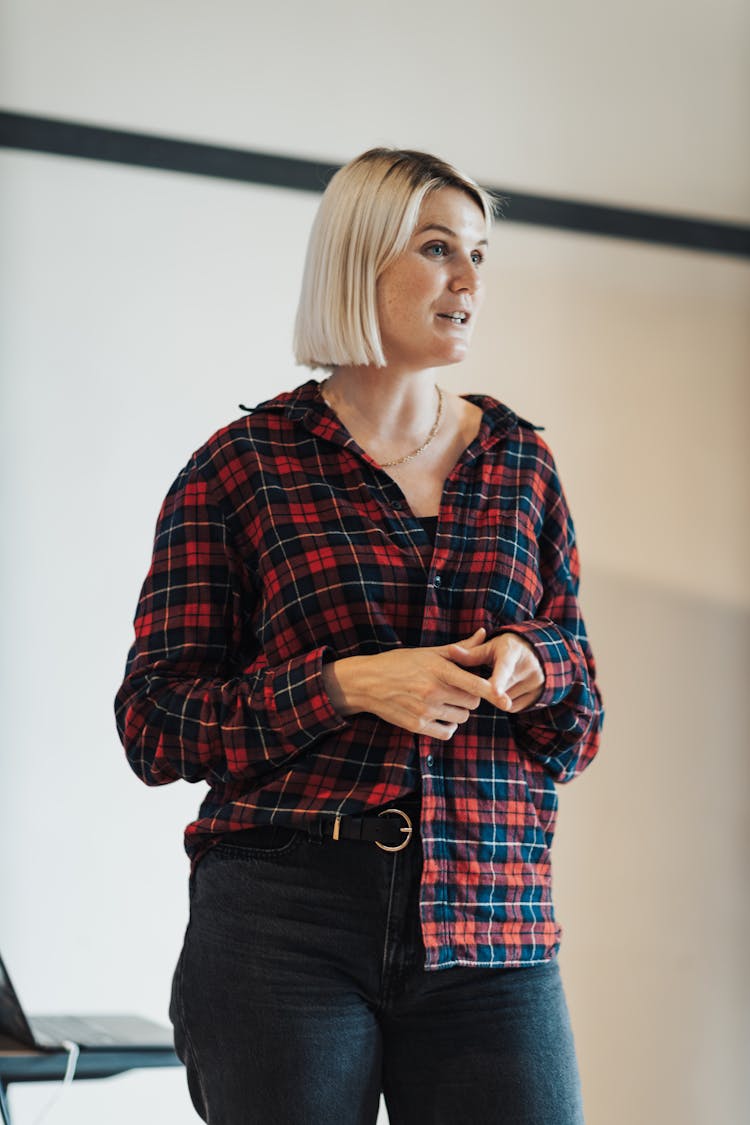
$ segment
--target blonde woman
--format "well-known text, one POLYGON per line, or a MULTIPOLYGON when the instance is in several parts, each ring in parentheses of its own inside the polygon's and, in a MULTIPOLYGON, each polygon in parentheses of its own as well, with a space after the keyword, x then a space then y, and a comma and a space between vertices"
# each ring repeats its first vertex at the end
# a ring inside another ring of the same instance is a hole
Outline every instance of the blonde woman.
POLYGON ((557 961, 560 935, 551 900, 550 853, 556 817, 556 785, 577 777, 596 754, 603 714, 593 658, 577 601, 579 571, 574 529, 551 453, 534 427, 488 394, 450 394, 438 384, 440 369, 465 358, 481 303, 494 204, 476 183, 437 157, 417 152, 375 148, 338 171, 323 196, 310 239, 295 332, 296 360, 324 374, 260 404, 213 436, 190 458, 165 499, 135 622, 135 638, 116 705, 118 727, 131 766, 147 784, 205 780, 210 788, 185 838, 192 865, 190 920, 173 982, 171 1016, 196 1110, 211 1125, 373 1125, 383 1091, 392 1125, 574 1124, 583 1120, 575 1049, 557 961))

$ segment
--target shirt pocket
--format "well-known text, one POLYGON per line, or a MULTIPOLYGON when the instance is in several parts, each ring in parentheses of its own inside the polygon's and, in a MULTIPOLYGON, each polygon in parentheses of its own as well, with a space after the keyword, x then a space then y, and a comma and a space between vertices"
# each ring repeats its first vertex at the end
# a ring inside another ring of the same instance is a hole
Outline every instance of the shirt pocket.
POLYGON ((498 508, 490 513, 491 517, 482 531, 482 542, 486 557, 484 567, 485 583, 485 611, 489 619, 489 628, 495 631, 503 624, 515 623, 535 617, 544 592, 540 570, 539 547, 534 522, 523 510, 498 508))

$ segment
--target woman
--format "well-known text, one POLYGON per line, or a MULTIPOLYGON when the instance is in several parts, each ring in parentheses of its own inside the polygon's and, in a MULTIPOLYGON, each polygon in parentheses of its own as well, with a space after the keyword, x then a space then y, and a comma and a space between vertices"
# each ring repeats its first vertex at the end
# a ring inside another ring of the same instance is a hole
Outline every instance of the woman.
POLYGON ((550 851, 556 816, 555 784, 580 774, 597 750, 602 713, 593 660, 577 601, 578 569, 574 530, 551 454, 533 427, 489 395, 452 395, 436 385, 437 370, 465 358, 482 299, 482 267, 492 220, 492 201, 474 182, 432 155, 375 148, 337 172, 323 196, 308 250, 295 336, 297 360, 330 373, 262 403, 209 439, 176 478, 159 516, 153 559, 136 614, 136 636, 116 705, 118 728, 131 765, 147 784, 207 780, 210 789, 185 837, 191 868, 191 917, 173 984, 171 1015, 196 1110, 211 1125, 375 1123, 382 1089, 392 1125, 581 1122, 583 1116, 574 1046, 556 958, 560 936, 551 901, 550 851))

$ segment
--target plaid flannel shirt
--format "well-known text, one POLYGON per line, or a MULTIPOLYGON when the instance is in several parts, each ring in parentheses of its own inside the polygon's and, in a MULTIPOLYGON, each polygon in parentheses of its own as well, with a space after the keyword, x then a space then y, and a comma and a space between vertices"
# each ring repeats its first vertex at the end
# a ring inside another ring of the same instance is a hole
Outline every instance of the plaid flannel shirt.
POLYGON ((265 823, 307 828, 315 818, 369 812, 421 788, 423 868, 419 908, 428 971, 456 965, 519 966, 551 959, 563 933, 552 908, 550 854, 557 812, 556 784, 570 781, 588 765, 597 751, 603 713, 591 651, 577 600, 579 569, 574 529, 551 453, 534 426, 488 395, 464 396, 484 410, 480 430, 445 482, 434 548, 397 484, 355 441, 319 396, 313 379, 262 404, 218 432, 192 456, 171 487, 158 518, 152 562, 135 615, 135 638, 115 704, 118 730, 133 770, 150 786, 182 779, 210 786, 184 841, 193 865, 225 833, 265 823), (332 706, 321 677, 325 661, 402 647, 436 646, 468 636, 483 624, 489 636, 510 630, 531 641, 545 673, 543 692, 536 705, 510 716, 484 700, 448 742, 413 734, 364 712, 344 718, 332 706))

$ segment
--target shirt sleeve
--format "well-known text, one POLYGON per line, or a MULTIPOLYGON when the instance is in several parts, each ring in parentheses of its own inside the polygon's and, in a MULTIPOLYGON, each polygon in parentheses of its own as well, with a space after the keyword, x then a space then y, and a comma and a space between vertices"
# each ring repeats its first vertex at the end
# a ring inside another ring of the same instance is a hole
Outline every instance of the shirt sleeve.
POLYGON ((224 514, 193 459, 177 478, 166 497, 157 522, 152 562, 141 592, 134 621, 135 638, 115 702, 116 725, 130 765, 146 784, 157 785, 183 778, 189 781, 209 780, 213 784, 255 778, 296 758, 323 736, 350 725, 333 707, 323 685, 322 668, 336 654, 325 645, 271 665, 257 647, 251 652, 244 632, 252 605, 248 600, 251 588, 244 563, 232 543, 224 514))
POLYGON ((596 683, 596 666, 578 601, 580 571, 574 526, 554 464, 549 454, 546 516, 539 539, 540 572, 544 591, 535 618, 503 627, 499 632, 513 632, 531 643, 541 664, 545 678, 542 694, 534 705, 510 717, 518 747, 538 759, 557 782, 568 782, 582 772, 593 759, 598 749, 604 716, 601 694, 596 683))

